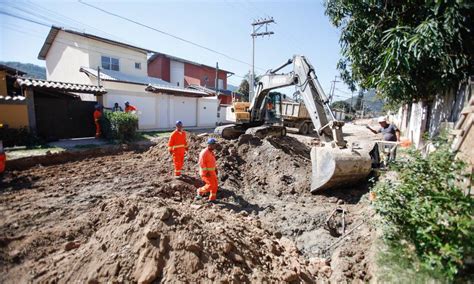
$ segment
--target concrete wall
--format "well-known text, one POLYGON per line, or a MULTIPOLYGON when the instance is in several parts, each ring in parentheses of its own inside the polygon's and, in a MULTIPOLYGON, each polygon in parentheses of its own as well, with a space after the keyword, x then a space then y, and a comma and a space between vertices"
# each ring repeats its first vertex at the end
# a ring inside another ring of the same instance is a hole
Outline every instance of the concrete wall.
POLYGON ((232 97, 231 95, 219 94, 218 99, 220 100, 220 104, 227 105, 233 104, 232 103, 232 97))
POLYGON ((231 111, 232 106, 230 105, 224 105, 220 104, 218 108, 218 113, 219 113, 217 121, 218 124, 222 124, 235 123, 235 115, 231 111))
POLYGON ((111 44, 69 33, 63 31, 59 31, 46 57, 47 80, 70 82, 84 84, 89 84, 91 80, 83 73, 79 72, 80 67, 88 67, 96 69, 101 63, 101 56, 115 57, 119 59, 119 66, 120 72, 140 76, 147 76, 148 72, 147 65, 147 56, 146 52, 113 45, 111 44), (141 69, 135 69, 135 63, 141 63, 141 69))
POLYGON ((27 106, 26 104, 0 104, 0 124, 8 125, 11 128, 29 127, 29 124, 27 106))
MULTIPOLYGON (((185 66, 185 70, 184 74, 185 80, 185 86, 193 84, 210 87, 215 87, 216 70, 213 68, 209 68, 207 67, 194 65, 186 63, 185 66), (207 83, 206 79, 207 77, 207 83)), ((223 89, 227 89, 227 73, 219 70, 218 75, 218 79, 221 80, 223 89)))
POLYGON ((462 83, 456 91, 451 92, 439 95, 431 102, 419 102, 402 106, 398 112, 389 116, 389 120, 397 125, 401 131, 403 136, 411 140, 415 147, 420 148, 424 146, 423 136, 427 135, 432 138, 440 134, 443 127, 449 124, 453 124, 458 121, 462 109, 466 103, 472 96, 472 81, 462 83))
POLYGON ((184 63, 171 60, 170 65, 170 83, 176 86, 178 86, 182 87, 185 85, 184 82, 184 63))
POLYGON ((182 120, 186 127, 206 127, 215 126, 217 122, 217 111, 218 101, 215 97, 207 98, 198 98, 182 96, 178 96, 162 93, 153 93, 145 91, 145 86, 141 85, 104 81, 104 87, 107 89, 108 93, 104 95, 102 102, 105 107, 112 107, 116 101, 123 109, 125 101, 128 101, 138 109, 137 114, 139 118, 139 129, 144 130, 161 130, 175 128, 175 120, 182 120))
POLYGON ((170 59, 165 57, 160 56, 158 57, 157 57, 152 61, 148 63, 148 76, 152 77, 159 78, 165 81, 170 82, 170 59))
MULTIPOLYGON (((213 68, 187 63, 182 63, 184 66, 184 86, 188 86, 192 84, 210 87, 215 87, 215 82, 216 72, 215 68, 213 68)), ((177 65, 177 61, 170 60, 170 59, 160 55, 148 64, 148 76, 159 78, 169 82, 176 83, 179 76, 179 82, 181 82, 181 70, 176 74, 174 79, 171 79, 171 72, 172 66, 177 65)), ((227 89, 227 73, 222 70, 218 72, 218 79, 220 80, 219 87, 223 89, 227 89)))

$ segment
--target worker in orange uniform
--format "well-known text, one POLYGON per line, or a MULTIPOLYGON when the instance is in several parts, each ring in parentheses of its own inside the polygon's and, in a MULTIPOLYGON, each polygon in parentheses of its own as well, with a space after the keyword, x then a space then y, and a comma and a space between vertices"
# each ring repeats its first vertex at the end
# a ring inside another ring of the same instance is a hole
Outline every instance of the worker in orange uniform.
POLYGON ((183 129, 183 125, 182 121, 177 120, 176 123, 176 129, 172 133, 169 139, 168 146, 169 151, 172 155, 174 164, 175 172, 175 177, 181 177, 182 170, 184 163, 184 158, 185 154, 188 150, 187 140, 186 137, 186 133, 183 129))
MULTIPOLYGON (((4 152, 3 146, 3 142, 4 141, 0 140, 0 175, 3 171, 4 172, 6 164, 6 156, 4 152)), ((0 123, 0 128, 3 127, 2 123, 1 125, 0 123)))
POLYGON ((207 147, 200 152, 199 156, 199 160, 200 174, 202 179, 205 183, 205 185, 197 190, 196 200, 202 199, 203 195, 210 192, 209 201, 212 202, 216 201, 218 186, 218 178, 217 180, 218 173, 216 165, 216 160, 215 156, 213 152, 217 145, 217 141, 213 138, 209 138, 207 142, 207 147))
POLYGON ((129 104, 131 103, 127 102, 129 101, 125 102, 125 112, 133 112, 135 111, 136 113, 137 109, 135 106, 129 104))
POLYGON ((95 110, 93 114, 95 125, 96 127, 96 131, 95 138, 100 138, 101 134, 100 118, 102 117, 102 108, 98 103, 95 107, 95 110))

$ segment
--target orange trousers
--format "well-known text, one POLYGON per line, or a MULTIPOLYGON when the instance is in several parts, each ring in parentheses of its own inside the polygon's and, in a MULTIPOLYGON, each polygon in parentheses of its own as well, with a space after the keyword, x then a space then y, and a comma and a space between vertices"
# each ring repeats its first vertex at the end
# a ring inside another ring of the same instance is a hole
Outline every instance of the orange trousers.
POLYGON ((175 172, 175 176, 180 176, 184 163, 185 149, 183 148, 178 148, 173 150, 173 159, 175 172))
POLYGON ((216 200, 218 187, 218 180, 215 171, 209 171, 210 175, 209 177, 205 175, 205 173, 200 175, 202 179, 205 183, 205 185, 197 190, 197 194, 202 196, 206 193, 210 192, 209 200, 216 200))
POLYGON ((98 138, 101 136, 101 129, 100 124, 99 122, 95 122, 96 130, 96 132, 95 137, 98 138))

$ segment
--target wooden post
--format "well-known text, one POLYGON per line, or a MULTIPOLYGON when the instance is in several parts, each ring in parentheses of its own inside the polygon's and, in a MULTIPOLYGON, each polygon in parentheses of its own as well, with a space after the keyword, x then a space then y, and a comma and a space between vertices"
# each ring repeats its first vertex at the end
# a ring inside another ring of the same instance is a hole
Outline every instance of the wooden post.
POLYGON ((34 99, 34 92, 32 88, 25 88, 24 91, 24 96, 26 97, 27 109, 29 125, 30 132, 33 134, 37 133, 36 121, 36 117, 34 99))

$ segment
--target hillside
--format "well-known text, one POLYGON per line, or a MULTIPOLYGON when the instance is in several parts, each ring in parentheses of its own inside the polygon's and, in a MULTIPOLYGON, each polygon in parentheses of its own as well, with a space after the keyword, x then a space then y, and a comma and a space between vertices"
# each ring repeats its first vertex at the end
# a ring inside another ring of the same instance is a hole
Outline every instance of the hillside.
POLYGON ((46 79, 46 69, 43 67, 33 64, 29 63, 13 62, 8 62, 0 61, 0 64, 3 64, 12 68, 14 68, 27 73, 27 76, 36 78, 41 79, 46 79))
POLYGON ((233 92, 238 90, 238 88, 240 87, 236 86, 230 84, 227 84, 227 90, 229 90, 233 92))
MULTIPOLYGON (((384 105, 384 101, 376 97, 376 95, 375 90, 368 90, 364 95, 364 103, 367 107, 369 111, 377 112, 381 112, 384 105)), ((357 100, 356 94, 352 100, 353 107, 355 105, 357 100)), ((351 99, 347 99, 346 102, 350 104, 351 103, 351 99)))

